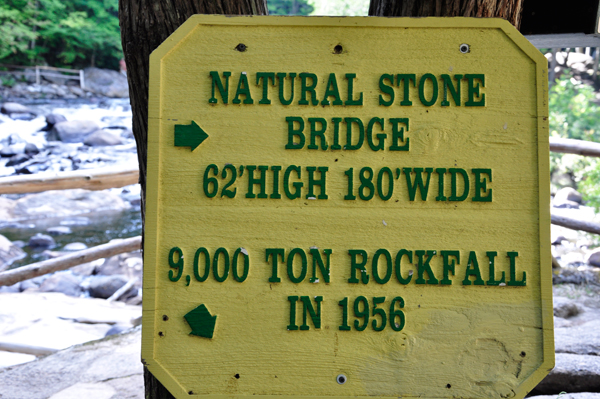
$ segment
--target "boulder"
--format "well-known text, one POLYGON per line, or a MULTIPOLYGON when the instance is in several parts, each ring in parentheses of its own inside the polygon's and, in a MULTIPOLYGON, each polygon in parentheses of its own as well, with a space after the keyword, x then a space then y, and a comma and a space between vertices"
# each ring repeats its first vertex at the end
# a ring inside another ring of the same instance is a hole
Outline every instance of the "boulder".
POLYGON ((117 135, 108 131, 104 130, 97 130, 86 137, 83 144, 90 146, 108 146, 119 145, 123 143, 121 138, 117 135))
POLYGON ((564 297, 554 297, 554 316, 567 319, 567 318, 571 318, 576 316, 583 312, 583 310, 576 302, 564 297))
POLYGON ((24 152, 25 154, 30 156, 33 155, 38 154, 40 151, 38 147, 34 144, 32 143, 28 143, 25 145, 24 152))
POLYGON ((58 235, 64 235, 71 234, 72 232, 71 228, 70 228, 66 226, 54 226, 56 227, 51 227, 46 229, 46 232, 51 235, 57 236, 58 235))
POLYGON ((107 337, 113 335, 121 334, 130 330, 131 330, 131 327, 127 325, 121 325, 117 324, 113 326, 112 326, 107 332, 105 336, 107 337))
POLYGON ((62 122, 67 121, 66 117, 64 115, 51 113, 51 114, 46 115, 46 123, 52 127, 56 124, 62 122))
POLYGON ((0 286, 0 294, 15 293, 19 293, 20 291, 20 283, 17 283, 10 286, 0 286))
MULTIPOLYGON (((31 362, 0 370, 0 383, 2 398, 19 399, 63 399, 67 398, 86 399, 111 398, 144 399, 143 365, 140 360, 141 336, 141 328, 136 328, 126 333, 115 335, 96 341, 74 346, 31 362)), ((77 325, 81 328, 94 326, 62 320, 65 325, 77 325)), ((95 308, 87 311, 94 312, 95 308)), ((83 302, 83 298, 77 300, 83 302)), ((28 294, 17 294, 22 296, 28 294)))
POLYGON ((69 243, 64 246, 63 249, 65 251, 79 251, 84 250, 88 248, 86 244, 79 242, 72 242, 74 243, 69 243))
POLYGON ((16 205, 16 201, 0 196, 0 220, 4 221, 8 221, 14 218, 14 209, 16 205))
POLYGON ((550 395, 529 396, 528 399, 600 399, 600 393, 590 392, 566 393, 562 390, 562 395, 556 395, 558 394, 550 395))
POLYGON ((71 273, 67 271, 68 272, 57 272, 50 276, 39 286, 39 290, 43 292, 59 292, 69 296, 78 297, 82 292, 79 279, 71 273))
POLYGON ((100 383, 77 383, 49 397, 48 399, 78 399, 82 398, 93 399, 112 399, 116 397, 117 392, 111 385, 106 384, 100 383))
POLYGON ((104 261, 96 270, 96 274, 101 275, 121 275, 126 276, 127 279, 137 277, 140 282, 142 279, 142 268, 143 262, 140 252, 133 252, 131 253, 116 255, 106 259, 104 261))
POLYGON ((41 131, 49 131, 58 123, 62 122, 67 121, 66 117, 60 114, 56 114, 53 113, 46 115, 46 126, 41 129, 41 131))
POLYGON ((56 244, 55 240, 51 236, 39 233, 36 234, 29 239, 28 245, 32 248, 44 248, 42 249, 55 248, 56 244))
POLYGON ((23 152, 19 150, 16 146, 9 146, 7 145, 0 148, 0 157, 7 158, 13 157, 14 156, 23 152))
POLYGON ((568 392, 600 392, 600 357, 583 355, 557 353, 555 358, 556 360, 556 366, 540 384, 534 389, 534 393, 539 394, 552 394, 556 395, 563 391, 568 392))
POLYGON ((123 75, 116 71, 96 68, 88 68, 84 70, 85 86, 86 89, 94 93, 108 97, 119 98, 125 98, 129 97, 129 92, 127 78, 123 75))
MULTIPOLYGON (((105 299, 108 298, 116 292, 120 288, 127 283, 127 279, 120 275, 114 275, 112 276, 94 276, 91 280, 89 286, 89 292, 91 297, 97 298, 101 298, 105 299)), ((129 291, 123 295, 125 297, 129 295, 134 293, 129 291)))
POLYGON ((22 249, 12 243, 12 242, 2 235, 0 235, 0 272, 6 269, 15 261, 23 258, 27 255, 22 249))
MULTIPOLYGON (((555 351, 558 353, 563 353, 583 355, 590 355, 597 356, 600 363, 600 334, 597 333, 600 331, 600 320, 594 318, 590 321, 583 320, 579 320, 577 324, 573 326, 567 326, 555 328, 555 351)), ((581 316, 585 316, 586 312, 581 316)), ((593 315, 588 316, 593 318, 593 315)))
POLYGON ((12 113, 9 115, 11 119, 16 120, 20 120, 29 121, 35 119, 36 115, 35 114, 25 113, 12 113))
POLYGON ((564 187, 558 191, 554 197, 554 203, 561 203, 567 201, 571 201, 580 204, 582 203, 582 195, 572 187, 564 187))
POLYGON ((20 282, 19 286, 20 292, 22 292, 28 290, 32 291, 33 290, 38 291, 39 285, 37 282, 32 279, 28 279, 21 282, 20 282))
POLYGON ((9 161, 4 165, 7 166, 15 166, 23 163, 29 160, 30 160, 30 156, 25 154, 18 154, 13 156, 9 159, 9 161))
POLYGON ((75 266, 70 269, 75 275, 82 276, 90 276, 95 273, 96 265, 97 265, 97 261, 94 261, 86 263, 76 266, 75 266))
POLYGON ((600 267, 600 248, 597 248, 587 253, 586 254, 584 259, 586 263, 592 266, 600 267))
POLYGON ((14 113, 21 114, 34 114, 34 112, 27 107, 18 103, 12 102, 7 102, 2 104, 0 111, 4 114, 16 114, 14 113))
POLYGON ((76 120, 72 121, 66 121, 55 124, 51 131, 48 132, 48 141, 55 141, 59 140, 68 143, 77 143, 82 142, 92 133, 100 129, 100 125, 96 121, 80 120, 76 120))

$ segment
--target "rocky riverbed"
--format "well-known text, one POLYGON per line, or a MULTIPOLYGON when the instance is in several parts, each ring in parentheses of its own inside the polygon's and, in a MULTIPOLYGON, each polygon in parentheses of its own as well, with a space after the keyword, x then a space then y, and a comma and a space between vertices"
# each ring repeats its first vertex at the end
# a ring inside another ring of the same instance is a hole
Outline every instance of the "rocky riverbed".
MULTIPOLYGON (((135 252, 99 260, 56 273, 0 288, 0 346, 38 347, 46 350, 42 356, 19 354, 0 350, 0 398, 143 398, 143 380, 140 359, 140 333, 142 262, 140 252, 135 252), (116 300, 106 300, 129 281, 133 286, 116 300)), ((11 100, 3 104, 0 116, 0 176, 52 173, 109 166, 128 168, 137 165, 135 142, 131 133, 131 111, 127 99, 111 99, 86 92, 67 101, 57 97, 49 101, 38 96, 22 97, 27 93, 49 91, 30 85, 23 85, 9 92, 3 89, 3 96, 11 100)), ((0 195, 0 269, 11 268, 141 233, 139 187, 135 186, 100 191, 68 190, 20 195, 0 195)), ((568 392, 562 399, 600 399, 600 335, 596 330, 600 325, 600 254, 598 237, 552 225, 552 252, 558 264, 553 268, 556 351, 556 369, 531 393, 556 398, 560 392, 568 392)), ((552 212, 575 218, 600 222, 593 209, 585 206, 577 192, 570 188, 554 193, 552 212)), ((59 90, 73 90, 65 86, 59 90)))

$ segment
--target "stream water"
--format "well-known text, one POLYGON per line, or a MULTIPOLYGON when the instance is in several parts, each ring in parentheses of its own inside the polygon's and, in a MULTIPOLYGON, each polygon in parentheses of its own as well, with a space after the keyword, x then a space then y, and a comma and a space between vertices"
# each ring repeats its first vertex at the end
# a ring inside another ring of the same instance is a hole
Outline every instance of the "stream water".
POLYGON ((38 233, 47 234, 46 230, 51 227, 64 226, 69 227, 72 233, 53 236, 57 246, 49 250, 60 251, 68 244, 78 242, 90 247, 106 243, 112 239, 133 237, 141 234, 142 226, 139 208, 133 207, 124 211, 116 211, 96 212, 83 215, 63 218, 47 218, 0 225, 0 234, 12 241, 22 245, 22 249, 27 253, 27 257, 13 263, 10 268, 14 268, 47 259, 48 255, 44 253, 47 249, 32 248, 26 245, 30 238, 38 233))
MULTIPOLYGON (((50 215, 42 219, 9 222, 0 220, 0 234, 21 246, 28 256, 13 263, 11 269, 46 259, 48 255, 44 249, 31 248, 27 244, 30 238, 38 233, 47 234, 47 228, 60 226, 69 227, 71 233, 53 236, 56 246, 50 251, 62 251, 67 244, 78 242, 90 247, 105 243, 116 238, 126 238, 141 234, 141 219, 139 205, 139 185, 114 190, 134 205, 130 209, 122 211, 89 212, 81 215, 66 217, 54 217, 50 215)), ((38 117, 28 121, 12 120, 3 114, 0 123, 0 148, 8 146, 24 146, 26 142, 33 143, 43 152, 47 145, 46 134, 39 130, 46 125, 44 116, 52 113, 61 114, 69 120, 94 120, 104 128, 118 126, 124 129, 131 129, 131 111, 128 99, 109 99, 95 100, 89 101, 67 101, 63 100, 39 101, 20 101, 37 113, 38 117)), ((50 157, 46 160, 48 171, 74 170, 66 160, 74 157, 73 152, 85 160, 77 165, 84 169, 91 169, 107 166, 130 166, 137 163, 135 145, 132 135, 122 134, 125 143, 119 147, 90 147, 74 145, 70 152, 59 159, 50 157), (62 162, 59 170, 56 165, 58 161, 62 162)), ((0 175, 9 176, 17 173, 15 168, 5 166, 8 158, 0 158, 0 175)), ((10 195, 11 200, 21 197, 10 195)))

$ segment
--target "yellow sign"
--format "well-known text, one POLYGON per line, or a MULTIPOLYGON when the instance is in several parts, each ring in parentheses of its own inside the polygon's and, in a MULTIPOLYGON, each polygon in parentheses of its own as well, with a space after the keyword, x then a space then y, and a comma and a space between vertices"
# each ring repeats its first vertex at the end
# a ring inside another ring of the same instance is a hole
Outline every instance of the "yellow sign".
POLYGON ((437 18, 317 18, 193 16, 151 55, 144 293, 143 358, 146 365, 175 397, 235 398, 244 396, 482 398, 523 398, 554 365, 552 321, 546 59, 506 21, 490 19, 437 18))

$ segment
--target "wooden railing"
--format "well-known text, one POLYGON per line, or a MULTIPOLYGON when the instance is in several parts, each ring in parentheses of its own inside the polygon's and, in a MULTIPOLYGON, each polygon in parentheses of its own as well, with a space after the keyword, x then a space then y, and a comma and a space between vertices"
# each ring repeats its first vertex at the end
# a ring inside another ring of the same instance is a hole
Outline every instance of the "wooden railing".
MULTIPOLYGON (((22 70, 22 74, 26 76, 29 75, 35 75, 36 84, 41 84, 41 77, 54 77, 69 80, 78 80, 82 89, 85 89, 85 84, 84 71, 80 70, 42 66, 28 67, 4 64, 0 64, 0 67, 2 67, 14 70, 22 70)), ((0 74, 14 74, 15 71, 0 71, 0 74)))

